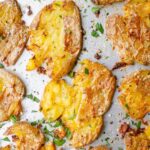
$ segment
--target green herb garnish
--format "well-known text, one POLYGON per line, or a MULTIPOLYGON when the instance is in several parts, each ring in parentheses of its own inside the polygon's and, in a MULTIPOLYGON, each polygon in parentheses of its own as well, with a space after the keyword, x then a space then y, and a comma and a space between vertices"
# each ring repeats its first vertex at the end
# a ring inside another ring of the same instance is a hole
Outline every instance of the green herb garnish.
POLYGON ((86 73, 84 74, 89 74, 89 72, 88 68, 85 68, 84 72, 86 73))
POLYGON ((53 141, 55 145, 60 146, 62 146, 66 141, 66 140, 58 138, 55 138, 53 141))
POLYGON ((98 7, 92 7, 92 12, 94 13, 98 13, 100 10, 100 8, 98 7))
POLYGON ((71 78, 73 78, 75 76, 75 72, 72 71, 67 75, 71 78))
POLYGON ((18 119, 15 115, 11 115, 9 119, 10 119, 11 122, 16 123, 18 119))
POLYGON ((66 134, 67 139, 71 139, 72 135, 71 131, 67 128, 65 128, 66 134))
POLYGON ((95 30, 94 29, 91 33, 92 36, 97 38, 98 36, 99 38, 99 35, 97 31, 95 30))
POLYGON ((104 33, 104 29, 101 23, 97 23, 96 26, 96 30, 103 34, 104 33))
POLYGON ((10 139, 7 137, 6 137, 2 139, 3 141, 10 142, 10 139))
POLYGON ((4 68, 4 66, 1 62, 0 64, 0 68, 4 68))
POLYGON ((35 96, 31 94, 27 95, 26 97, 34 101, 35 102, 40 102, 40 100, 35 96))

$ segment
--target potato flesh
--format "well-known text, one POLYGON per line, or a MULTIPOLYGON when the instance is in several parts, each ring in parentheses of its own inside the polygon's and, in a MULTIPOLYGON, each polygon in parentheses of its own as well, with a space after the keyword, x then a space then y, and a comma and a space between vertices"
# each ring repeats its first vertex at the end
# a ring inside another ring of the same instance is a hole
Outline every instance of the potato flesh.
POLYGON ((102 128, 103 122, 102 116, 108 109, 111 104, 113 94, 115 87, 115 79, 111 73, 104 66, 97 63, 92 62, 88 60, 85 60, 81 63, 84 63, 75 76, 72 86, 69 86, 66 82, 62 80, 56 81, 52 80, 47 86, 45 90, 41 104, 42 111, 44 115, 47 120, 56 120, 57 118, 61 118, 64 124, 72 131, 73 135, 71 142, 74 147, 81 147, 90 143, 95 140, 98 136, 102 128), (88 88, 97 89, 97 91, 91 90, 89 94, 92 96, 86 101, 87 93, 85 92, 88 88), (89 68, 89 75, 84 72, 85 68, 89 68), (94 105, 94 101, 101 103, 96 107, 94 105), (102 84, 99 89, 100 82, 102 84), (93 107, 95 108, 93 113, 93 107), (101 90, 104 89, 104 91, 101 90), (96 97, 96 99, 93 98, 96 97), (82 111, 85 110, 87 111, 82 111))
MULTIPOLYGON (((30 38, 29 42, 28 47, 29 50, 33 51, 34 55, 34 57, 30 59, 27 65, 27 70, 33 70, 42 66, 43 65, 46 69, 46 73, 53 78, 59 78, 68 73, 72 67, 74 63, 77 56, 76 56, 71 52, 75 50, 77 53, 81 50, 80 49, 75 47, 74 46, 75 41, 71 42, 72 34, 73 30, 67 27, 66 28, 66 23, 65 23, 70 17, 73 22, 73 19, 79 18, 78 14, 75 13, 77 13, 77 9, 75 5, 72 1, 67 2, 59 1, 55 1, 51 6, 47 6, 46 8, 41 11, 40 18, 38 25, 36 29, 31 30, 30 38), (66 43, 66 39, 67 35, 70 35, 69 40, 69 44, 68 43, 66 43), (72 44, 72 48, 69 47, 70 45, 68 45, 72 44)), ((78 21, 77 25, 75 25, 78 30, 79 28, 79 24, 80 20, 76 20, 78 21)), ((80 36, 79 35, 78 39, 82 40, 80 36)), ((71 27, 72 23, 72 21, 70 25, 71 27)))
POLYGON ((144 117, 150 110, 150 87, 150 71, 148 70, 141 70, 143 71, 136 72, 125 78, 122 82, 120 88, 121 93, 119 97, 119 100, 124 109, 132 118, 136 119, 140 119, 144 117))

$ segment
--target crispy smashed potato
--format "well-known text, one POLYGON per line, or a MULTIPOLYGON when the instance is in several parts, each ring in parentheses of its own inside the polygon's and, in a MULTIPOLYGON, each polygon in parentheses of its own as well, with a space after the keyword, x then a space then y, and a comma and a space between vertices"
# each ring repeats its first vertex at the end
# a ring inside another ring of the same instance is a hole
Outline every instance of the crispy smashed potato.
POLYGON ((111 150, 106 146, 100 146, 102 145, 95 147, 88 149, 91 150, 111 150))
POLYGON ((117 48, 122 62, 124 62, 128 64, 132 64, 135 62, 146 65, 150 65, 150 17, 149 19, 150 11, 150 1, 148 0, 129 0, 129 1, 124 7, 124 12, 125 12, 124 16, 116 15, 109 16, 107 21, 106 24, 107 37, 111 40, 114 48, 117 48))
POLYGON ((41 111, 42 111, 44 115, 46 120, 50 121, 54 121, 60 117, 63 113, 65 108, 70 106, 72 102, 72 96, 73 90, 71 86, 70 86, 63 80, 56 81, 52 80, 50 83, 49 82, 45 88, 44 94, 41 103, 41 111))
POLYGON ((3 69, 0 69, 0 122, 8 120, 11 115, 15 115, 18 116, 22 110, 21 103, 22 98, 23 100, 23 96, 25 92, 24 84, 22 82, 18 77, 8 72, 3 69))
POLYGON ((14 135, 13 137, 13 141, 17 144, 16 145, 17 150, 39 150, 42 146, 44 143, 44 136, 40 130, 34 127, 28 123, 26 122, 19 122, 17 123, 12 126, 8 128, 5 134, 8 135, 14 135))
POLYGON ((11 147, 9 145, 1 148, 0 149, 1 150, 11 150, 11 147))
POLYGON ((145 131, 137 134, 136 134, 132 132, 127 133, 125 137, 125 140, 126 150, 149 150, 150 144, 150 126, 148 127, 144 130, 145 131))
POLYGON ((121 84, 119 89, 121 93, 120 92, 119 100, 121 104, 124 109, 132 118, 136 119, 140 119, 144 117, 149 111, 150 113, 150 70, 141 70, 133 73, 124 78, 121 84))
POLYGON ((111 4, 115 2, 120 2, 125 0, 92 0, 95 4, 100 5, 104 5, 111 4))
POLYGON ((68 85, 64 80, 55 81, 53 80, 46 86, 44 94, 41 103, 41 108, 43 113, 46 120, 56 120, 57 118, 61 118, 65 126, 69 128, 72 133, 71 144, 75 147, 81 147, 90 143, 95 140, 98 136, 103 126, 103 122, 102 115, 107 111, 111 104, 112 98, 115 88, 115 78, 107 68, 100 64, 92 62, 88 60, 84 60, 81 67, 75 76, 72 86, 68 85))
POLYGON ((49 144, 45 144, 40 150, 56 150, 56 148, 54 144, 52 143, 47 143, 49 144))
POLYGON ((68 73, 72 69, 74 65, 78 55, 81 49, 82 43, 82 34, 80 16, 79 10, 78 8, 73 1, 69 0, 65 0, 61 1, 60 0, 56 0, 53 4, 50 5, 45 7, 38 15, 35 19, 31 27, 30 37, 28 47, 29 51, 30 50, 34 53, 34 57, 30 59, 27 65, 27 70, 33 70, 42 66, 48 75, 56 79, 60 78, 68 73))
POLYGON ((26 27, 21 19, 22 17, 22 13, 18 5, 16 0, 5 0, 5 1, 0 3, 0 61, 4 62, 7 66, 15 64, 18 58, 19 58, 23 51, 25 45, 27 41, 27 27, 26 27))

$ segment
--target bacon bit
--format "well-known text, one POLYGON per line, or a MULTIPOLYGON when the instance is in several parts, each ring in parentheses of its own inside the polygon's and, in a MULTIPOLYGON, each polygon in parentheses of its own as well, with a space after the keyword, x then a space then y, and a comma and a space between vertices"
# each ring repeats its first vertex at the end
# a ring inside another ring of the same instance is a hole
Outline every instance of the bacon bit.
POLYGON ((63 139, 66 135, 66 133, 64 129, 64 128, 58 128, 60 129, 56 129, 54 130, 54 134, 55 136, 61 138, 59 139, 63 139))
POLYGON ((39 67, 37 70, 37 72, 42 73, 40 74, 45 74, 46 73, 46 69, 43 67, 39 67))
POLYGON ((124 122, 123 125, 122 123, 119 129, 119 133, 123 136, 121 137, 124 137, 126 133, 127 133, 130 128, 129 124, 128 124, 124 122))
POLYGON ((112 69, 112 70, 119 69, 119 68, 127 66, 128 65, 124 62, 117 62, 112 69))
POLYGON ((28 15, 29 16, 33 14, 32 9, 31 11, 31 6, 26 7, 28 8, 27 16, 28 15))
POLYGON ((97 52, 94 56, 94 58, 98 59, 97 60, 101 59, 101 54, 100 56, 97 52))
POLYGON ((15 135, 12 136, 12 141, 15 142, 20 139, 15 135))

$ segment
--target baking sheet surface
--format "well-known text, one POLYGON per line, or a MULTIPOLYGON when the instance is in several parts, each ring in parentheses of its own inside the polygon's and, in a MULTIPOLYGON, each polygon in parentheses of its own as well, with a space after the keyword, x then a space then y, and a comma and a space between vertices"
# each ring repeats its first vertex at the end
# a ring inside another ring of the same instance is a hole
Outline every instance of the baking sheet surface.
MULTIPOLYGON (((112 50, 111 43, 107 39, 105 33, 106 33, 104 28, 104 34, 102 34, 97 38, 91 36, 91 33, 94 28, 96 23, 102 23, 103 27, 105 27, 105 23, 107 16, 113 14, 117 13, 122 14, 122 7, 125 3, 119 3, 111 5, 101 8, 100 16, 97 18, 91 10, 95 5, 89 0, 74 0, 79 7, 81 11, 82 20, 83 28, 85 32, 83 49, 87 50, 82 52, 79 58, 79 61, 85 58, 87 58, 93 61, 98 61, 106 66, 110 69, 112 69, 116 62, 120 61, 119 60, 118 56, 115 50, 112 50), (99 60, 95 59, 94 56, 100 49, 102 58, 99 60)), ((120 123, 126 121, 131 123, 131 119, 125 119, 125 114, 119 104, 117 99, 118 95, 117 88, 113 99, 113 103, 110 109, 106 114, 104 118, 104 128, 98 140, 97 140, 92 144, 90 145, 94 146, 100 144, 106 144, 114 150, 118 150, 119 147, 124 149, 123 141, 119 135, 118 130, 120 123)), ((25 68, 28 61, 32 54, 26 50, 25 50, 16 65, 12 67, 6 67, 9 71, 13 72, 19 76, 24 82, 27 90, 27 94, 31 94, 31 93, 41 99, 45 85, 51 80, 47 76, 39 74, 35 71, 27 72, 25 68)), ((33 19, 38 12, 46 5, 52 3, 53 0, 18 0, 19 3, 22 9, 23 15, 23 19, 27 25, 30 25, 33 19), (30 16, 27 15, 28 10, 28 6, 31 6, 31 9, 34 13, 30 16)), ((39 111, 39 103, 32 102, 30 99, 24 98, 22 103, 24 112, 21 117, 21 120, 26 120, 27 118, 30 122, 38 120, 43 118, 42 114, 39 111), (38 112, 32 114, 32 110, 37 110, 38 112)), ((139 69, 150 68, 141 65, 135 64, 135 65, 113 71, 113 73, 117 78, 118 86, 121 78, 129 73, 139 69)), ((10 122, 5 122, 5 124, 0 130, 0 147, 8 144, 9 143, 2 140, 4 138, 3 134, 6 130, 8 126, 13 124, 10 122)), ((63 149, 74 149, 65 144, 63 149)), ((68 77, 64 77, 70 84, 72 80, 68 77)), ((78 64, 75 68, 75 71, 78 66, 78 64)), ((147 114, 148 120, 150 118, 147 114)))

